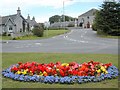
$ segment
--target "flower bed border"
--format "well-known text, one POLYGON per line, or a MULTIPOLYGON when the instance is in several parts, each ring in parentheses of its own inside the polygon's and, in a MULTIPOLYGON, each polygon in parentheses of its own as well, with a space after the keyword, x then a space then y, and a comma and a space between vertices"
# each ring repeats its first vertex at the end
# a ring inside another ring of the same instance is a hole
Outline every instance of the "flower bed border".
POLYGON ((103 74, 102 72, 100 76, 67 76, 63 77, 55 76, 41 76, 35 75, 31 76, 27 75, 23 75, 15 74, 12 72, 11 71, 12 66, 2 71, 2 75, 5 77, 10 78, 17 81, 30 82, 30 81, 33 82, 50 83, 48 84, 56 83, 65 84, 69 84, 80 83, 78 84, 89 82, 98 82, 102 81, 106 79, 112 79, 117 77, 119 73, 117 67, 116 67, 112 65, 112 66, 109 67, 107 71, 108 71, 108 74, 103 74))

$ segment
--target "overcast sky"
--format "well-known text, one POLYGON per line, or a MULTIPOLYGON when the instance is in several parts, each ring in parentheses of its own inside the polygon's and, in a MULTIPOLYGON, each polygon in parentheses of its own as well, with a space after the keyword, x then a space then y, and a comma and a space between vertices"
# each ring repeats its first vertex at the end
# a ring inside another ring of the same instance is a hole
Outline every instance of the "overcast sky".
MULTIPOLYGON (((36 21, 39 22, 44 22, 49 20, 49 16, 50 17, 54 15, 62 15, 63 13, 63 0, 0 0, 0 15, 3 16, 9 15, 16 14, 16 11, 18 7, 20 7, 22 15, 26 18, 27 18, 28 13, 31 17, 35 16, 36 21)), ((73 17, 77 17, 81 14, 89 10, 90 9, 94 8, 99 9, 101 4, 103 3, 103 0, 64 0, 65 6, 65 15, 68 15, 73 17)))

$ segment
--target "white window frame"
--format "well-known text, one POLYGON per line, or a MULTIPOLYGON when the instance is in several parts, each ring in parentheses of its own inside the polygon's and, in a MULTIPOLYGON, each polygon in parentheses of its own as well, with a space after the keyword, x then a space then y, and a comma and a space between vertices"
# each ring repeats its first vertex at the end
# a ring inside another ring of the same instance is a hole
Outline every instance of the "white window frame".
POLYGON ((9 25, 8 30, 9 32, 13 32, 13 26, 11 25, 9 25))

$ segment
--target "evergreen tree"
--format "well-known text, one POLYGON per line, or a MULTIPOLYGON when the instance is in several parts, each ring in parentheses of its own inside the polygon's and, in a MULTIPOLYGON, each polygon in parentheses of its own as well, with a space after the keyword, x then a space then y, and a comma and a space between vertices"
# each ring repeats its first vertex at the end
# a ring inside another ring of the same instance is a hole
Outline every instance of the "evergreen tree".
POLYGON ((109 2, 105 1, 102 5, 101 8, 96 14, 95 20, 93 25, 93 29, 97 30, 98 34, 102 34, 100 33, 105 34, 116 35, 120 35, 120 3, 118 2, 114 2, 116 1, 109 2))

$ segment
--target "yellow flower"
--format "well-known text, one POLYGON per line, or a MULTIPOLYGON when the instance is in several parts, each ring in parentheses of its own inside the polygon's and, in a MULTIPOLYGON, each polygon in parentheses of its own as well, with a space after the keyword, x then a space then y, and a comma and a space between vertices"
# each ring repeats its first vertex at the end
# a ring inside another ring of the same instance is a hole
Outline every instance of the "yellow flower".
POLYGON ((44 71, 43 74, 44 74, 48 73, 44 71))
POLYGON ((105 69, 101 70, 104 72, 107 70, 105 69))
POLYGON ((43 76, 43 74, 39 74, 39 76, 43 76))
POLYGON ((59 69, 56 69, 56 71, 59 71, 59 69))
POLYGON ((25 75, 27 74, 27 71, 25 70, 21 73, 25 75))
POLYGON ((62 66, 69 66, 69 64, 67 63, 63 63, 62 66))
POLYGON ((17 71, 16 74, 21 74, 21 71, 17 71))
POLYGON ((100 69, 103 71, 105 69, 102 65, 100 69))
POLYGON ((40 71, 39 76, 43 76, 43 73, 41 72, 40 71))
POLYGON ((31 70, 29 75, 31 75, 32 77, 33 74, 31 70))
POLYGON ((108 74, 108 71, 105 71, 105 74, 108 74))
POLYGON ((23 70, 27 72, 29 70, 27 69, 25 70, 23 70))
POLYGON ((95 71, 97 71, 97 73, 99 73, 102 71, 100 69, 95 71))

